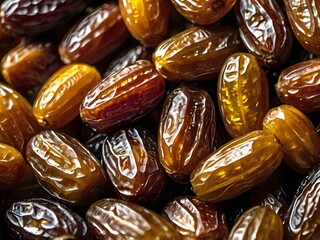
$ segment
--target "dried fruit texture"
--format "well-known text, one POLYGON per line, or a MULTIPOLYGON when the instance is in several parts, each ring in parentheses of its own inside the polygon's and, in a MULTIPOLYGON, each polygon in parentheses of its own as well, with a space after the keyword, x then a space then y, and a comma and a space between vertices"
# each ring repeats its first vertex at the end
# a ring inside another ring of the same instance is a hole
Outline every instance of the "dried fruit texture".
POLYGON ((33 240, 35 239, 40 240, 53 239, 53 238, 67 235, 71 238, 66 239, 91 239, 88 227, 83 219, 63 205, 59 203, 45 199, 37 198, 29 199, 13 203, 9 210, 7 211, 6 216, 7 223, 9 228, 16 237, 26 240, 33 240))
POLYGON ((79 205, 87 205, 97 200, 106 189, 106 178, 100 164, 96 158, 75 139, 66 135, 49 130, 47 130, 36 135, 29 141, 26 152, 27 158, 34 171, 34 173, 38 181, 43 187, 47 191, 52 195, 70 204, 79 205))
POLYGON ((44 127, 52 129, 58 129, 63 127, 67 124, 79 114, 79 108, 87 93, 101 82, 101 77, 98 71, 94 67, 80 63, 75 63, 64 66, 54 73, 47 82, 43 85, 38 94, 33 106, 33 112, 39 124, 44 127))
POLYGON ((284 225, 286 234, 289 239, 299 240, 303 240, 310 239, 315 240, 320 238, 320 184, 320 169, 319 167, 309 173, 309 174, 301 183, 296 193, 288 211, 285 220, 284 225))
POLYGON ((268 207, 264 206, 258 206, 250 209, 243 214, 237 221, 233 227, 231 231, 229 236, 229 240, 267 240, 271 239, 278 240, 283 240, 283 228, 281 219, 273 210, 268 207))
POLYGON ((158 135, 159 159, 168 174, 176 180, 183 182, 188 182, 191 173, 202 159, 212 152, 214 146, 214 142, 216 127, 214 103, 208 93, 202 90, 191 89, 185 86, 181 86, 173 90, 168 96, 164 104, 160 120, 158 135))
POLYGON ((173 224, 175 228, 180 234, 181 240, 194 240, 201 239, 224 240, 228 239, 228 228, 226 223, 226 219, 224 214, 219 207, 213 204, 204 202, 199 199, 195 197, 178 197, 167 203, 162 212, 162 216, 169 220, 173 224))
POLYGON ((320 58, 308 60, 293 65, 283 70, 280 75, 276 87, 277 93, 279 98, 283 103, 294 106, 298 109, 303 112, 314 112, 320 110, 320 76, 319 78, 320 70, 320 58))
POLYGON ((83 121, 89 125, 92 128, 98 131, 107 131, 114 130, 114 128, 137 120, 143 117, 153 109, 154 109, 161 100, 165 92, 165 81, 150 62, 145 60, 140 60, 135 63, 114 73, 106 78, 97 86, 87 94, 80 107, 80 115, 83 121))
POLYGON ((104 4, 98 8, 86 17, 79 23, 69 30, 60 43, 59 47, 59 51, 62 61, 67 64, 73 62, 83 62, 89 64, 94 64, 100 60, 113 52, 124 43, 129 34, 121 16, 119 8, 116 4, 110 3, 112 4, 104 4))
POLYGON ((238 24, 241 38, 249 52, 253 54, 264 67, 278 67, 285 63, 289 59, 291 51, 293 39, 292 34, 288 25, 285 17, 277 3, 273 0, 239 0, 235 5, 235 14, 238 24))
POLYGON ((293 32, 301 45, 308 51, 316 54, 320 54, 320 2, 317 0, 300 0, 296 1, 288 0, 283 0, 286 8, 286 13, 288 17, 293 32))
POLYGON ((224 64, 221 70, 218 82, 218 105, 224 125, 231 136, 235 138, 255 130, 262 129, 263 118, 269 109, 269 103, 268 98, 269 94, 267 78, 256 59, 253 55, 245 53, 236 53, 229 57, 224 64))
POLYGON ((154 47, 158 45, 165 37, 167 32, 169 20, 169 7, 166 2, 166 0, 141 0, 137 1, 125 0, 119 0, 119 6, 125 23, 128 29, 134 38, 138 40, 143 45, 147 47, 154 47))
POLYGON ((17 92, 4 84, 0 83, 0 142, 15 147, 20 153, 24 154, 25 152, 26 145, 30 138, 40 131, 41 129, 33 115, 32 111, 32 107, 28 101, 22 96, 17 92))
POLYGON ((187 1, 179 0, 171 0, 171 1, 178 12, 183 16, 192 22, 197 24, 204 25, 208 25, 216 22, 226 15, 231 9, 235 5, 236 0, 211 0, 207 1, 195 0, 185 0, 187 1))
POLYGON ((91 205, 86 214, 86 218, 89 225, 96 238, 100 240, 123 239, 180 239, 179 234, 167 220, 155 213, 145 208, 135 204, 116 199, 103 199, 91 205))
POLYGON ((21 153, 14 148, 8 145, 0 143, 0 188, 1 190, 6 189, 10 189, 17 185, 21 179, 25 170, 26 164, 23 157, 21 153))
POLYGON ((90 0, 36 0, 38 1, 30 0, 6 0, 2 2, 1 7, 0 15, 1 23, 7 31, 18 34, 24 35, 28 35, 40 33, 54 28, 64 23, 69 19, 81 11, 85 8, 89 1, 90 0))
POLYGON ((284 162, 293 170, 302 174, 306 174, 310 171, 317 165, 320 163, 320 137, 317 133, 315 128, 311 121, 300 111, 294 107, 289 105, 282 105, 270 110, 265 117, 263 123, 263 129, 275 134, 280 141, 284 152, 284 162))
POLYGON ((199 198, 205 201, 217 202, 226 200, 237 196, 256 185, 266 180, 280 164, 283 156, 283 152, 280 144, 274 135, 266 131, 257 130, 230 141, 222 146, 199 163, 196 169, 192 172, 191 179, 193 190, 199 198))
POLYGON ((20 89, 26 89, 35 87, 40 86, 57 70, 62 66, 56 47, 52 43, 48 42, 35 42, 30 44, 20 44, 5 55, 1 62, 1 71, 4 78, 7 83, 15 88, 20 89))
POLYGON ((164 41, 158 46, 153 54, 153 60, 158 71, 166 78, 171 81, 182 81, 205 80, 211 79, 218 76, 220 70, 225 60, 233 53, 241 51, 242 47, 242 43, 239 34, 237 30, 226 26, 214 27, 201 27, 199 26, 190 28, 164 41))

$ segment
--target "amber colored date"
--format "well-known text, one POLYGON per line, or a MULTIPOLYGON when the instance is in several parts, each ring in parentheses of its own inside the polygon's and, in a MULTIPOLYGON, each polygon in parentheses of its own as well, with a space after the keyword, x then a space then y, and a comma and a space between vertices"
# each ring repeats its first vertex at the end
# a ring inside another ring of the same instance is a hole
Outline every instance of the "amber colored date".
POLYGON ((224 64, 221 70, 218 82, 218 105, 224 125, 229 134, 234 138, 250 132, 256 130, 262 129, 263 119, 269 108, 268 94, 269 96, 267 77, 256 59, 253 55, 245 53, 236 53, 229 57, 224 64))
POLYGON ((196 195, 201 199, 206 201, 217 202, 233 198, 250 189, 256 185, 266 180, 275 170, 280 164, 283 156, 283 152, 280 144, 274 135, 266 131, 257 130, 249 133, 230 141, 222 146, 199 163, 197 167, 191 174, 191 184, 196 195))
POLYGON ((237 30, 226 26, 214 27, 201 27, 199 26, 190 28, 160 43, 153 54, 153 60, 158 71, 166 78, 171 81, 182 81, 205 80, 211 79, 218 76, 220 70, 225 60, 232 54, 242 50, 242 44, 241 39, 237 30))
POLYGON ((164 218, 153 212, 145 208, 135 204, 116 199, 103 199, 92 204, 86 214, 86 218, 89 226, 97 239, 101 240, 110 239, 169 239, 176 240, 180 239, 179 234, 169 222, 164 218))
POLYGON ((120 13, 119 7, 115 4, 111 3, 112 4, 104 4, 98 8, 86 17, 79 23, 69 30, 60 43, 59 47, 59 51, 62 61, 67 64, 73 62, 83 62, 89 64, 94 64, 114 51, 121 46, 129 35, 120 13))
POLYGON ((98 131, 109 131, 115 127, 126 124, 141 118, 154 109, 161 100, 165 92, 165 81, 150 62, 145 60, 140 60, 135 63, 112 74, 107 77, 97 86, 89 92, 83 101, 80 107, 80 115, 83 121, 89 125, 92 128, 98 131))
POLYGON ((214 143, 216 127, 214 103, 208 93, 202 90, 191 89, 185 86, 182 86, 175 89, 171 92, 164 103, 160 120, 158 135, 158 144, 159 158, 161 163, 169 175, 176 180, 182 182, 189 182, 189 178, 191 173, 202 159, 212 152, 214 143))
POLYGON ((276 87, 277 93, 279 98, 283 103, 294 106, 298 109, 303 112, 312 112, 319 111, 320 109, 320 58, 316 58, 298 63, 291 66, 283 70, 280 75, 276 87))
POLYGON ((310 171, 317 165, 320 163, 320 137, 317 133, 315 128, 311 121, 300 111, 294 107, 289 105, 282 105, 270 110, 265 117, 263 123, 263 129, 275 134, 280 141, 284 152, 284 162, 293 170, 302 174, 306 174, 310 171))

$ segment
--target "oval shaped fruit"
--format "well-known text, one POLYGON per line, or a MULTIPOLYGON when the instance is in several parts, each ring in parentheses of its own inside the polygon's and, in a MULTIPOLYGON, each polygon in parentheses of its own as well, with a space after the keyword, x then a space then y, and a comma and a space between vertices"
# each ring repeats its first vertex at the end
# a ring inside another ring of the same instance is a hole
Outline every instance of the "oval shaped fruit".
POLYGON ((310 112, 319 111, 320 109, 320 58, 317 58, 297 63, 283 70, 280 75, 276 87, 277 93, 279 98, 283 103, 294 106, 298 109, 303 112, 310 112))
POLYGON ((98 131, 107 131, 114 130, 114 128, 137 120, 141 118, 154 109, 161 100, 165 92, 165 81, 150 62, 145 60, 140 60, 135 63, 127 67, 122 69, 107 77, 97 86, 89 92, 83 101, 80 107, 80 115, 83 121, 89 125, 92 128, 98 131))
POLYGON ((137 127, 125 128, 107 136, 102 147, 102 156, 103 166, 119 196, 124 200, 143 204, 154 205, 157 201, 163 192, 166 180, 166 176, 159 162, 156 141, 147 130, 137 127))
POLYGON ((280 141, 284 152, 284 162, 293 170, 302 174, 306 174, 310 171, 317 165, 320 163, 320 137, 317 133, 315 128, 311 121, 300 111, 294 107, 289 105, 282 105, 269 110, 263 121, 263 129, 275 134, 280 141))
POLYGON ((245 53, 237 53, 230 56, 225 62, 221 70, 218 82, 218 105, 224 125, 229 134, 234 138, 241 136, 252 131, 262 129, 263 118, 269 109, 269 103, 268 99, 269 95, 267 77, 256 59, 253 55, 245 53))
POLYGON ((182 86, 175 89, 169 94, 164 103, 160 119, 158 135, 158 144, 159 158, 162 165, 171 177, 178 181, 185 182, 189 182, 190 175, 200 161, 207 155, 213 151, 216 127, 214 104, 209 94, 202 90, 191 89, 185 86, 182 86))
POLYGON ((283 156, 283 151, 276 137, 272 134, 266 131, 257 130, 249 133, 230 141, 222 146, 199 163, 197 167, 191 174, 191 182, 193 190, 198 197, 205 201, 218 202, 233 198, 248 190, 254 186, 266 180, 280 164, 283 156))
POLYGON ((68 32, 61 41, 59 47, 59 51, 62 61, 67 64, 73 62, 83 62, 89 64, 94 64, 114 51, 121 46, 129 35, 120 13, 119 7, 114 3, 102 5, 83 19, 83 20, 72 28, 68 32))
POLYGON ((225 60, 233 53, 241 51, 242 47, 242 43, 239 34, 237 30, 226 26, 214 27, 201 27, 199 26, 190 28, 162 42, 156 49, 153 54, 153 60, 158 71, 166 78, 171 81, 182 81, 205 80, 211 79, 218 76, 220 70, 225 60))
POLYGON ((36 135, 29 141, 26 152, 27 159, 31 166, 38 181, 43 187, 47 191, 53 196, 70 204, 79 205, 87 205, 97 200, 106 189, 106 178, 100 164, 96 158, 75 139, 71 137, 51 130, 47 130, 36 135))
POLYGON ((38 198, 30 199, 13 203, 6 214, 6 218, 8 226, 11 231, 18 239, 31 240, 37 239, 38 240, 51 239, 66 236, 70 237, 69 239, 91 239, 88 227, 84 220, 79 216, 63 205, 59 203, 50 200, 38 198))
POLYGON ((63 127, 78 115, 79 115, 79 108, 87 93, 101 82, 101 77, 98 71, 94 67, 84 64, 76 63, 64 66, 54 73, 46 83, 42 87, 38 93, 33 106, 33 112, 39 124, 44 127, 54 129, 58 129, 63 127))
POLYGON ((167 4, 166 0, 143 0, 137 1, 123 0, 119 0, 119 6, 125 23, 128 29, 134 38, 138 40, 143 45, 147 47, 154 47, 158 45, 165 37, 167 32, 169 20, 169 7, 167 4))
POLYGON ((172 200, 166 204, 162 212, 162 216, 169 220, 174 226, 179 233, 182 240, 190 240, 205 239, 220 240, 227 239, 228 235, 228 228, 226 223, 226 219, 224 214, 218 206, 211 203, 207 203, 195 197, 190 197, 187 196, 183 197, 179 197, 172 200))
POLYGON ((235 14, 239 27, 240 35, 243 42, 248 51, 253 54, 264 67, 278 67, 285 63, 290 58, 293 39, 292 34, 285 17, 276 1, 272 0, 239 0, 235 5, 235 14))
POLYGON ((103 199, 92 204, 86 214, 86 218, 89 225, 96 238, 100 240, 107 239, 155 239, 173 239, 171 240, 180 239, 179 234, 167 220, 155 213, 145 208, 135 204, 116 199, 103 199))
POLYGON ((231 231, 228 239, 231 240, 267 240, 271 239, 278 240, 283 240, 283 228, 281 219, 273 210, 268 207, 264 206, 256 206, 246 211, 237 221, 233 227, 231 231))

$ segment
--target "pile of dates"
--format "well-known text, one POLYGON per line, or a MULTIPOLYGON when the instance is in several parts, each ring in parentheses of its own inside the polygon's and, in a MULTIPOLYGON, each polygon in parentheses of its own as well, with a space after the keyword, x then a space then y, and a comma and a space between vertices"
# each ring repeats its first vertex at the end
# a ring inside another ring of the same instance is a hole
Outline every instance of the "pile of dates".
POLYGON ((0 171, 0 239, 44 240, 148 239, 276 240, 320 240, 320 57, 320 4, 318 0, 107 0, 2 0, 0 11, 0 171))

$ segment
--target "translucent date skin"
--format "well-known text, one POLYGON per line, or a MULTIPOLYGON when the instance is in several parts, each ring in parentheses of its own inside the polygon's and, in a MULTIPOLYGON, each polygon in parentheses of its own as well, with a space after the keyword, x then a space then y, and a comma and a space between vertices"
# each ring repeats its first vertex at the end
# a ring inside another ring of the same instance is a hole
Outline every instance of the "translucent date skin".
POLYGON ((102 147, 102 156, 103 166, 119 196, 124 200, 141 204, 146 204, 151 205, 156 203, 164 189, 166 180, 165 172, 163 170, 159 161, 158 157, 156 141, 147 130, 137 127, 133 127, 118 131, 113 134, 107 136, 102 147))
POLYGON ((278 67, 284 64, 289 59, 291 51, 293 39, 292 34, 288 25, 285 17, 277 3, 273 0, 239 0, 235 5, 234 11, 239 27, 240 35, 243 42, 248 51, 253 54, 264 67, 278 67))
POLYGON ((60 43, 59 47, 59 51, 62 61, 67 64, 73 62, 83 62, 89 64, 94 64, 114 51, 121 46, 129 35, 129 33, 125 25, 121 16, 119 7, 115 4, 111 3, 112 4, 104 4, 98 8, 69 30, 60 43))
POLYGON ((12 147, 8 145, 0 143, 0 190, 6 189, 10 189, 17 185, 21 179, 24 173, 26 165, 25 161, 22 155, 19 151, 12 147))
POLYGON ((298 109, 303 112, 314 112, 320 110, 320 76, 319 78, 320 70, 320 58, 316 58, 298 63, 291 66, 283 70, 280 75, 276 86, 277 94, 279 98, 283 103, 294 106, 298 109))
POLYGON ((80 107, 80 115, 83 121, 96 131, 105 132, 112 130, 116 127, 138 120, 154 109, 161 100, 165 92, 165 82, 161 75, 156 70, 154 66, 147 60, 139 60, 133 64, 114 73, 105 78, 102 82, 87 94, 80 107))
POLYGON ((57 70, 62 66, 59 55, 56 50, 56 47, 52 43, 44 41, 40 41, 27 44, 20 44, 5 55, 1 62, 1 72, 4 78, 7 83, 15 88, 20 89, 26 89, 35 87, 40 86, 57 70))
POLYGON ((170 223, 166 219, 147 209, 136 204, 116 199, 103 199, 92 204, 86 214, 86 218, 89 226, 97 239, 100 240, 123 239, 139 239, 162 240, 169 239, 176 240, 180 239, 179 234, 170 223))
POLYGON ((216 127, 214 103, 208 93, 202 90, 191 89, 185 86, 182 86, 175 89, 169 94, 164 103, 160 119, 158 135, 158 144, 159 158, 162 165, 170 176, 176 180, 182 182, 189 182, 189 178, 191 173, 202 159, 213 151, 216 127))
POLYGON ((268 82, 266 76, 259 64, 257 60, 253 55, 245 53, 237 53, 228 57, 221 70, 218 82, 218 105, 224 125, 229 134, 234 138, 241 136, 252 131, 262 129, 263 118, 269 109, 269 104, 268 95, 269 97, 268 82))
POLYGON ((317 133, 315 127, 309 119, 300 111, 294 107, 289 105, 282 105, 269 110, 263 121, 263 129, 275 134, 281 143, 284 151, 284 162, 293 170, 302 174, 306 174, 313 169, 316 165, 320 163, 320 137, 317 133))
POLYGON ((320 54, 320 20, 319 22, 320 14, 320 2, 317 0, 301 0, 297 1, 287 0, 283 0, 286 9, 286 13, 288 17, 293 32, 301 45, 308 51, 316 54, 320 54))
POLYGON ((26 152, 27 159, 31 166, 38 181, 43 187, 47 191, 53 196, 70 204, 77 205, 87 205, 97 200, 106 189, 106 178, 100 164, 96 158, 75 139, 71 137, 51 130, 47 130, 36 135, 29 141, 26 152))
POLYGON ((166 0, 143 0, 137 1, 123 0, 119 0, 119 6, 125 23, 132 36, 139 41, 143 45, 147 47, 156 47, 165 37, 167 32, 169 20, 169 7, 166 0))
POLYGON ((175 228, 180 234, 181 240, 197 240, 201 239, 224 240, 228 239, 228 228, 226 223, 226 219, 224 214, 218 206, 211 203, 207 203, 195 197, 182 196, 174 199, 166 204, 162 212, 162 216, 169 220, 173 224, 175 228))
POLYGON ((9 228, 18 239, 31 240, 37 239, 38 240, 46 240, 65 236, 65 239, 92 239, 92 238, 86 223, 82 218, 61 204, 50 200, 38 198, 33 199, 29 199, 13 203, 9 210, 7 211, 6 216, 7 223, 9 228))
POLYGON ((282 221, 280 217, 270 208, 265 206, 256 206, 246 211, 237 221, 234 225, 230 233, 228 240, 267 240, 271 239, 278 240, 283 240, 283 230, 282 221))
POLYGON ((64 66, 54 73, 42 87, 38 93, 33 106, 33 112, 39 124, 44 127, 52 129, 58 129, 63 127, 67 124, 79 114, 79 107, 87 93, 101 82, 101 77, 96 68, 82 63, 76 63, 64 66))
POLYGON ((89 0, 36 0, 38 1, 30 0, 6 0, 2 2, 1 7, 0 16, 1 22, 5 29, 10 32, 21 35, 30 35, 39 33, 55 28, 63 23, 84 9, 89 2, 89 0))
POLYGON ((183 16, 192 22, 197 24, 204 25, 208 25, 216 22, 226 15, 232 8, 237 0, 211 0, 207 1, 195 0, 186 0, 188 1, 180 0, 171 0, 171 1, 178 12, 183 16))
POLYGON ((280 164, 283 156, 283 152, 280 144, 274 135, 266 131, 256 130, 230 141, 219 148, 214 152, 201 161, 191 175, 191 182, 193 190, 198 197, 205 201, 218 202, 230 199, 237 196, 264 181, 269 177, 280 164))
POLYGON ((171 81, 183 81, 206 80, 211 79, 218 76, 220 70, 225 60, 233 53, 241 51, 242 47, 242 43, 238 31, 232 28, 226 26, 216 27, 201 27, 200 26, 190 28, 160 43, 153 54, 153 60, 158 71, 166 78, 171 81))

